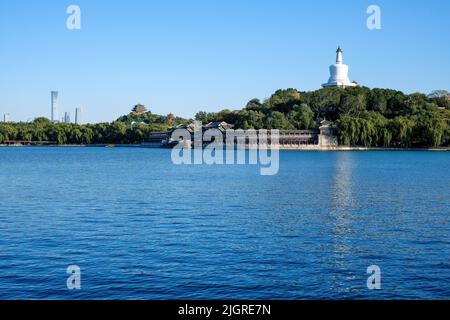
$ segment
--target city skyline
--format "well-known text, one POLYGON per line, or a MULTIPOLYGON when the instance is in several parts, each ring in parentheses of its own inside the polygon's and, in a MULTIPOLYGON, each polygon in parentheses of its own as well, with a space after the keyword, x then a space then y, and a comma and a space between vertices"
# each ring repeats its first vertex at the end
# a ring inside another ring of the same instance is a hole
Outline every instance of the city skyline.
POLYGON ((280 88, 295 88, 303 92, 318 89, 328 76, 328 67, 338 44, 344 48, 346 61, 351 67, 351 78, 365 86, 397 89, 406 93, 421 92, 426 94, 439 89, 449 90, 450 47, 435 30, 450 30, 450 23, 446 17, 450 4, 444 1, 411 4, 406 1, 377 1, 382 13, 382 30, 369 30, 366 25, 368 1, 343 1, 338 4, 322 1, 311 3, 301 3, 290 1, 260 3, 255 1, 243 3, 236 1, 221 2, 211 6, 206 0, 187 4, 180 1, 171 1, 167 3, 149 3, 145 1, 132 1, 132 7, 122 0, 107 5, 107 15, 104 5, 83 0, 76 3, 81 9, 81 30, 69 30, 66 26, 68 4, 40 3, 21 1, 0 3, 0 33, 3 45, 9 48, 0 54, 1 78, 0 113, 11 113, 15 121, 24 121, 48 114, 48 92, 58 87, 60 108, 82 105, 87 108, 83 118, 86 123, 112 121, 129 112, 129 106, 139 101, 147 105, 152 112, 159 114, 170 114, 190 118, 199 110, 218 111, 225 108, 238 109, 254 98, 264 99, 280 88), (413 35, 416 42, 410 43, 413 35))
MULTIPOLYGON (((13 121, 11 113, 7 112, 3 114, 3 121, 1 121, 5 123, 12 122, 29 122, 37 118, 43 117, 48 119, 52 122, 56 123, 60 122, 67 123, 72 123, 71 118, 71 113, 68 111, 64 111, 64 115, 60 120, 59 115, 59 97, 60 99, 59 91, 50 91, 51 98, 50 107, 50 116, 45 115, 41 115, 34 118, 29 118, 25 121, 21 120, 17 121, 13 121)), ((83 112, 81 107, 77 106, 75 109, 75 119, 74 124, 82 124, 82 112, 83 112)))

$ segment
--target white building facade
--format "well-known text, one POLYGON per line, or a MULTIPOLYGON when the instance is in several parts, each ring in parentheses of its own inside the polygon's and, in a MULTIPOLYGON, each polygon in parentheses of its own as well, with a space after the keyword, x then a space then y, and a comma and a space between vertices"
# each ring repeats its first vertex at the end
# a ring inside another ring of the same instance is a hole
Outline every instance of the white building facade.
POLYGON ((324 88, 329 87, 343 87, 341 88, 350 87, 356 87, 359 85, 355 82, 351 82, 348 76, 349 69, 348 65, 343 64, 343 50, 339 47, 336 53, 336 64, 330 66, 330 77, 327 83, 322 85, 324 88))

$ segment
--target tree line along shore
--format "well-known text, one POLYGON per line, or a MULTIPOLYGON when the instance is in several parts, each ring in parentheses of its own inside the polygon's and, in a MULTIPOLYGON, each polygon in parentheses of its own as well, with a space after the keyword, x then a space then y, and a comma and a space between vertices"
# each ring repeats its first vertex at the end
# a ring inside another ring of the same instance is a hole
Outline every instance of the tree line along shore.
MULTIPOLYGON (((195 119, 204 123, 224 121, 234 125, 236 129, 258 129, 306 130, 315 128, 318 119, 326 119, 335 122, 337 126, 336 134, 341 147, 385 148, 429 148, 450 146, 450 97, 448 93, 428 96, 420 93, 406 94, 392 89, 371 89, 364 87, 355 88, 327 88, 309 92, 301 92, 295 89, 278 90, 269 98, 263 101, 256 99, 249 101, 245 107, 239 110, 225 109, 219 112, 197 112, 195 119)), ((165 116, 153 114, 142 106, 110 123, 86 124, 82 125, 54 123, 45 118, 37 118, 32 122, 0 123, 0 144, 12 141, 50 142, 56 145, 131 144, 140 144, 147 141, 151 132, 164 132, 177 125, 191 123, 194 119, 184 119, 170 114, 165 116)))

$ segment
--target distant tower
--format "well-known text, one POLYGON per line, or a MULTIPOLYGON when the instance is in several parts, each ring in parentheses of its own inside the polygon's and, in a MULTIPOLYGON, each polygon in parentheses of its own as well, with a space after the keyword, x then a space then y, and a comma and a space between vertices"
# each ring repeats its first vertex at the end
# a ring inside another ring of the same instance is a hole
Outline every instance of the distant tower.
POLYGON ((64 123, 68 124, 71 123, 70 117, 70 113, 69 112, 65 112, 64 121, 64 123))
POLYGON ((132 112, 139 115, 143 114, 147 112, 147 110, 144 105, 140 104, 136 104, 132 110, 132 112))
POLYGON ((342 64, 343 62, 343 57, 342 52, 343 54, 342 48, 341 50, 340 45, 337 50, 336 64, 342 64))
POLYGON ((348 74, 349 69, 348 65, 343 64, 343 51, 339 46, 336 52, 336 64, 330 66, 330 77, 327 83, 322 85, 324 87, 343 87, 341 88, 350 87, 356 87, 359 85, 355 82, 351 82, 349 79, 348 74))
POLYGON ((3 122, 6 123, 11 122, 11 117, 9 113, 5 113, 4 116, 3 122))
POLYGON ((80 125, 82 120, 82 109, 79 107, 77 107, 75 113, 75 124, 80 125))
POLYGON ((58 92, 56 91, 52 91, 51 94, 51 121, 54 122, 58 122, 59 120, 58 101, 58 92))

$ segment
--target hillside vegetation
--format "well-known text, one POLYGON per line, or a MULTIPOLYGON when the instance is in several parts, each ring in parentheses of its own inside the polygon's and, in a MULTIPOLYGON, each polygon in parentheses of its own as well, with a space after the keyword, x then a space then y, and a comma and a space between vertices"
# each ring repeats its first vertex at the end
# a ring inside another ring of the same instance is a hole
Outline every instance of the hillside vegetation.
POLYGON ((379 147, 423 147, 448 146, 450 141, 450 102, 447 95, 442 94, 431 97, 418 93, 407 95, 399 91, 387 89, 371 89, 363 87, 357 88, 327 88, 310 92, 300 92, 294 89, 279 90, 263 102, 257 99, 250 100, 244 109, 237 111, 223 110, 216 113, 198 112, 196 119, 204 122, 217 121, 224 121, 234 124, 238 128, 247 129, 251 128, 258 129, 310 129, 316 126, 317 120, 324 119, 335 121, 339 128, 337 133, 341 145, 352 146, 379 147))
MULTIPOLYGON (((341 145, 373 147, 433 147, 450 145, 450 103, 447 91, 437 91, 429 96, 418 93, 407 95, 399 91, 387 89, 360 88, 329 88, 308 92, 301 92, 295 89, 279 90, 263 102, 258 99, 253 99, 241 110, 231 111, 227 109, 214 113, 198 112, 194 118, 205 123, 216 121, 225 121, 241 129, 314 129, 318 120, 325 119, 335 121, 338 127, 337 134, 341 145)), ((116 143, 129 144, 141 143, 148 139, 150 132, 163 132, 173 126, 189 123, 191 120, 180 118, 170 114, 166 116, 152 114, 141 105, 137 105, 128 115, 123 116, 111 123, 88 124, 84 125, 53 123, 45 118, 39 118, 29 123, 0 123, 0 143, 10 140, 41 141, 50 141, 60 145, 67 144, 112 144, 116 143)))

